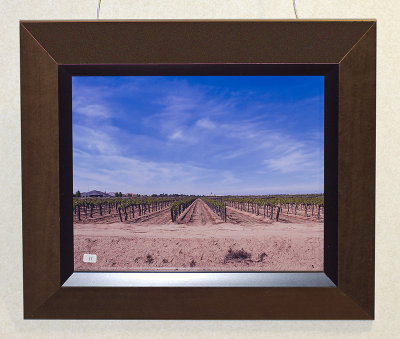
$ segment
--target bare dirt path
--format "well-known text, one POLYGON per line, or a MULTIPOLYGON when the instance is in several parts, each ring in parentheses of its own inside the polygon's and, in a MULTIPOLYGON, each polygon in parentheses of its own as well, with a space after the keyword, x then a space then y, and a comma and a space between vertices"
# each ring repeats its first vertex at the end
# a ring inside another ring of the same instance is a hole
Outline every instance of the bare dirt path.
POLYGON ((270 224, 274 221, 267 218, 263 218, 263 215, 256 216, 255 214, 251 214, 248 212, 243 212, 227 206, 227 222, 234 224, 239 224, 244 226, 249 225, 253 225, 256 223, 258 223, 270 224))
POLYGON ((212 211, 202 199, 196 199, 182 215, 177 220, 178 224, 197 225, 215 224, 222 223, 222 220, 218 220, 218 216, 214 213, 212 211))
POLYGON ((150 214, 138 217, 131 221, 131 223, 160 224, 167 224, 171 222, 170 209, 169 207, 159 211, 154 212, 150 214))

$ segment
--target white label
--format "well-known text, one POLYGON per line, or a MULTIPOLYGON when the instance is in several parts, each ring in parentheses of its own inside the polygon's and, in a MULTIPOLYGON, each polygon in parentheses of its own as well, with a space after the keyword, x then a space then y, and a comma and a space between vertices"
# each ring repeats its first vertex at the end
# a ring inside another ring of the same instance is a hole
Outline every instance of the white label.
POLYGON ((96 263, 97 261, 97 255, 93 254, 84 254, 83 257, 83 262, 90 263, 96 263))

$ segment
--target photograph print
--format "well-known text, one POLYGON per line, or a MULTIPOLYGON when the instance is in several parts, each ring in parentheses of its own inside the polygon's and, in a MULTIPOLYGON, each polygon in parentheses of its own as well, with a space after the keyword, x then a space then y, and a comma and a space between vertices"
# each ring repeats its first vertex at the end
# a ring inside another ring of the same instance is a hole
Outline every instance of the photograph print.
POLYGON ((211 272, 234 271, 323 271, 324 245, 324 76, 74 76, 72 82, 73 152, 73 199, 74 271, 207 271, 211 272))

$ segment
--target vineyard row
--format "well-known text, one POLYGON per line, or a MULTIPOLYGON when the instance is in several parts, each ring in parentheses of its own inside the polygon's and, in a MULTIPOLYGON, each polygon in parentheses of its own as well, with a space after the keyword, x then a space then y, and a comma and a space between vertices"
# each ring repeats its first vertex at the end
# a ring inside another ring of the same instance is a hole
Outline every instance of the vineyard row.
POLYGON ((164 199, 160 199, 157 201, 153 199, 146 200, 142 199, 116 199, 112 198, 110 199, 74 199, 73 210, 74 210, 74 214, 78 220, 82 220, 83 215, 85 219, 92 218, 97 214, 100 217, 117 213, 121 222, 130 218, 134 219, 135 217, 139 217, 150 213, 164 209, 170 206, 172 200, 164 199))
POLYGON ((278 221, 281 213, 296 215, 302 215, 306 217, 312 217, 317 216, 317 220, 322 218, 324 210, 324 206, 322 204, 318 205, 314 204, 305 204, 307 203, 299 204, 294 202, 290 203, 282 204, 277 204, 265 203, 261 204, 254 202, 246 202, 232 201, 226 200, 227 205, 238 210, 247 212, 252 213, 258 216, 262 213, 264 218, 276 219, 278 221))
POLYGON ((301 215, 307 218, 316 216, 319 219, 323 218, 324 210, 324 200, 323 195, 297 195, 293 196, 251 197, 232 197, 228 196, 222 197, 199 197, 193 196, 181 198, 174 197, 140 198, 101 198, 89 199, 73 198, 73 209, 76 219, 82 220, 83 215, 85 219, 92 218, 96 215, 101 217, 108 215, 117 215, 121 221, 132 219, 154 212, 170 208, 171 219, 174 223, 180 215, 198 198, 202 199, 210 208, 210 209, 225 222, 227 218, 226 206, 257 215, 262 214, 264 218, 276 219, 278 221, 281 213, 297 215, 301 215))

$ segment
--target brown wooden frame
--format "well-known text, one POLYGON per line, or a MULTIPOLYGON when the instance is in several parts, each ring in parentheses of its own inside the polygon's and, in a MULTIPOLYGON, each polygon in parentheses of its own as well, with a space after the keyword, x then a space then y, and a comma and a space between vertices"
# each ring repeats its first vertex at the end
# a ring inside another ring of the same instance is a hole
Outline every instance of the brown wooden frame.
POLYGON ((56 22, 22 21, 20 25, 21 70, 22 180, 24 308, 24 318, 148 319, 374 319, 375 151, 376 21, 297 21, 130 21, 56 22), (71 118, 71 75, 76 74, 136 74, 141 73, 166 74, 260 74, 322 74, 326 76, 325 91, 331 93, 325 101, 325 135, 325 187, 328 201, 326 211, 329 227, 325 227, 325 272, 335 284, 334 288, 308 287, 62 287, 73 270, 71 205, 72 181, 71 118))

